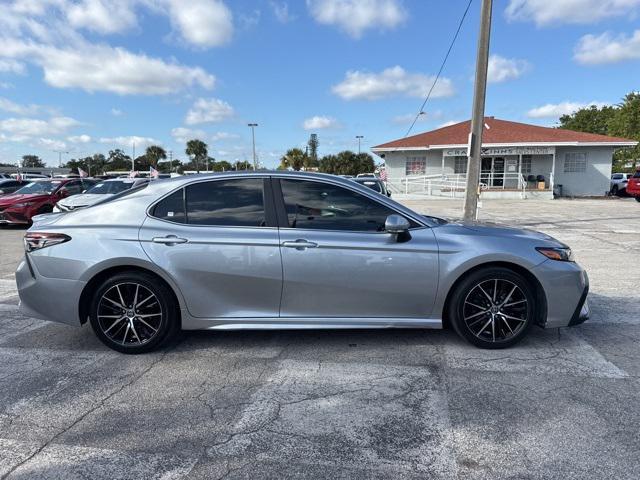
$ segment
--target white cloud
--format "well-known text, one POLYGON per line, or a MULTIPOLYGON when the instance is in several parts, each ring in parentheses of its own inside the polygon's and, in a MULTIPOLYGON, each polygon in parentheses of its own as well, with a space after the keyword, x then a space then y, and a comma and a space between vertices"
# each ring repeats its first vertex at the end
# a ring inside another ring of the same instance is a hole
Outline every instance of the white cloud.
POLYGON ((40 110, 40 106, 31 104, 29 105, 24 105, 18 104, 8 99, 0 97, 0 110, 19 115, 32 115, 36 113, 40 110))
POLYGON ((460 121, 456 120, 450 120, 438 125, 437 129, 438 128, 442 128, 460 123, 460 121))
POLYGON ((214 142, 227 140, 239 138, 239 135, 227 132, 218 131, 211 135, 210 140, 214 142))
POLYGON ((334 128, 338 126, 336 119, 328 116, 314 116, 304 120, 303 125, 304 130, 314 130, 321 129, 334 128))
POLYGON ((181 127, 177 127, 171 130, 171 135, 174 139, 176 141, 180 143, 185 143, 189 140, 196 138, 202 139, 206 137, 206 133, 202 130, 198 130, 181 127))
POLYGON ((46 120, 27 118, 10 118, 0 121, 0 131, 8 133, 16 139, 51 135, 55 135, 64 133, 73 127, 81 124, 74 119, 69 117, 54 117, 46 120))
POLYGON ((587 65, 607 64, 640 59, 640 30, 635 30, 633 34, 629 36, 623 34, 613 37, 608 31, 598 36, 589 34, 582 37, 579 41, 574 51, 574 59, 579 63, 587 65))
POLYGON ((585 103, 565 101, 555 104, 551 104, 551 103, 538 107, 532 109, 527 112, 527 116, 531 118, 557 118, 563 115, 572 113, 580 109, 593 105, 600 107, 611 104, 606 102, 593 102, 585 103))
POLYGON ((162 143, 150 137, 130 136, 119 136, 117 137, 103 137, 99 139, 100 143, 113 145, 130 149, 134 147, 141 153, 147 146, 160 144, 162 143))
POLYGON ((295 16, 291 14, 289 10, 289 6, 286 2, 282 1, 269 1, 270 5, 277 20, 281 23, 288 23, 295 20, 295 16))
POLYGON ((595 23, 605 18, 633 14, 640 6, 640 0, 511 0, 505 11, 506 19, 511 20, 534 21, 539 27, 551 24, 569 23, 584 24, 595 23))
POLYGON ((6 57, 28 58, 43 68, 45 81, 52 86, 60 88, 81 88, 89 92, 104 91, 125 95, 130 94, 155 95, 172 93, 194 85, 198 85, 205 88, 213 88, 216 78, 199 67, 189 67, 140 54, 134 54, 122 48, 105 45, 92 45, 84 43, 64 48, 30 42, 6 39, 0 54, 6 57))
POLYGON ((54 150, 66 150, 67 146, 66 143, 60 140, 47 138, 41 138, 37 141, 41 146, 47 149, 54 150))
MULTIPOLYGON (((379 73, 374 73, 358 71, 349 71, 342 82, 332 87, 333 93, 346 100, 360 99, 375 100, 387 97, 399 96, 418 97, 425 97, 434 80, 435 76, 407 72, 400 65, 383 70, 379 73)), ((432 93, 432 98, 452 96, 454 92, 451 80, 441 76, 432 93)))
POLYGON ((195 102, 191 109, 187 113, 185 120, 186 125, 193 125, 205 123, 213 123, 220 122, 234 115, 234 109, 226 102, 222 100, 213 98, 208 99, 202 98, 198 98, 195 102))
POLYGON ((489 83, 498 83, 519 78, 521 76, 530 69, 530 65, 527 61, 519 59, 509 59, 496 54, 494 54, 489 57, 488 70, 488 77, 487 79, 489 83))
POLYGON ((86 134, 82 134, 80 135, 67 137, 67 140, 72 143, 88 143, 92 141, 92 137, 86 134))
POLYGON ((0 59, 0 72, 4 73, 25 74, 26 70, 24 63, 17 61, 13 59, 0 59))
POLYGON ((221 0, 166 0, 168 4, 169 14, 172 24, 180 33, 183 39, 189 43, 199 47, 213 47, 223 45, 229 42, 233 35, 233 16, 230 9, 221 0))
POLYGON ((119 116, 123 115, 123 114, 122 110, 116 108, 112 108, 110 111, 111 115, 115 116, 119 116))
POLYGON ((132 0, 110 0, 107 2, 104 0, 82 0, 81 2, 69 5, 66 13, 70 25, 76 28, 84 28, 102 34, 109 34, 122 32, 127 30, 136 26, 137 21, 132 0))
POLYGON ((354 38, 360 38, 366 29, 392 29, 403 23, 409 16, 399 0, 307 0, 307 6, 312 17, 319 23, 329 25, 335 25, 354 38))

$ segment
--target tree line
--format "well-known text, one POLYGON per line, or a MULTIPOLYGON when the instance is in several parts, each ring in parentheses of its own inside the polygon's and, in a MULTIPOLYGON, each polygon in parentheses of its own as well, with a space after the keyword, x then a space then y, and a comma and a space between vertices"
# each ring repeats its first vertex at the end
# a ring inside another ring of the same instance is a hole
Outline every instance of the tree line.
MULTIPOLYGON (((598 107, 593 105, 579 110, 569 115, 560 116, 559 127, 576 131, 620 137, 640 141, 640 92, 631 92, 624 97, 621 103, 611 106, 598 107)), ((640 145, 635 147, 619 149, 614 153, 613 166, 613 172, 633 172, 640 164, 640 145)))

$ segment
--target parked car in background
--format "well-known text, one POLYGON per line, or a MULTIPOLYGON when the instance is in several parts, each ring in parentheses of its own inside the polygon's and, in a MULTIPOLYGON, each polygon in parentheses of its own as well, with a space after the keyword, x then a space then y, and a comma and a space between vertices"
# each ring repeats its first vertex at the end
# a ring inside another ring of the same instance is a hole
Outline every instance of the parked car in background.
POLYGON ((25 257, 15 272, 22 310, 26 315, 79 326, 88 321, 99 339, 110 348, 127 353, 140 353, 156 349, 181 329, 194 330, 360 328, 442 328, 446 319, 463 338, 480 348, 507 348, 524 338, 532 325, 554 328, 579 324, 588 318, 588 276, 575 261, 569 247, 547 235, 529 230, 474 223, 454 223, 420 214, 349 179, 316 173, 286 172, 229 172, 220 174, 190 176, 154 182, 121 193, 91 207, 66 213, 39 216, 25 236, 25 257))
POLYGON ((379 179, 374 177, 357 177, 352 180, 373 190, 379 193, 388 197, 391 197, 391 192, 387 190, 386 184, 379 179))
POLYGON ((47 180, 37 180, 29 183, 11 194, 0 197, 0 224, 31 224, 32 218, 36 215, 52 212, 55 204, 63 198, 78 194, 87 188, 94 185, 94 181, 89 179, 49 179, 47 180))
POLYGON ((11 173, 11 178, 17 179, 19 175, 22 180, 24 180, 47 179, 52 177, 50 177, 42 174, 24 173, 13 173, 12 175, 11 173))
POLYGON ((634 175, 630 173, 615 173, 611 175, 610 188, 610 195, 622 195, 626 194, 626 190, 629 178, 630 178, 634 175))
POLYGON ((636 201, 640 202, 640 167, 633 176, 629 178, 628 183, 626 189, 627 194, 634 197, 636 201))
POLYGON ((0 172, 0 179, 10 179, 12 178, 10 174, 6 173, 4 173, 0 172))
POLYGON ((371 172, 372 173, 361 173, 356 175, 356 178, 372 177, 376 177, 375 173, 371 172))
POLYGON ((14 192, 26 185, 26 182, 24 182, 12 179, 0 178, 0 196, 9 194, 14 192))
POLYGON ((53 208, 53 212, 64 212, 86 207, 94 204, 111 196, 125 191, 129 189, 149 182, 149 179, 125 178, 121 179, 111 179, 100 181, 81 194, 72 196, 59 200, 53 208))

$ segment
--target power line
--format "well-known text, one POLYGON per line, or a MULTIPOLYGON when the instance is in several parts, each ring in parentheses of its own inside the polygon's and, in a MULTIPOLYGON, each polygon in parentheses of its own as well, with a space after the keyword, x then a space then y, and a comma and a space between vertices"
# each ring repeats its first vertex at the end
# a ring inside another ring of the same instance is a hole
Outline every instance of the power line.
POLYGON ((420 109, 418 111, 412 123, 404 137, 406 138, 410 133, 418 119, 421 114, 424 113, 424 108, 432 93, 442 72, 458 36, 471 5, 474 0, 469 0, 467 5, 461 18, 455 33, 444 58, 437 74, 420 109))

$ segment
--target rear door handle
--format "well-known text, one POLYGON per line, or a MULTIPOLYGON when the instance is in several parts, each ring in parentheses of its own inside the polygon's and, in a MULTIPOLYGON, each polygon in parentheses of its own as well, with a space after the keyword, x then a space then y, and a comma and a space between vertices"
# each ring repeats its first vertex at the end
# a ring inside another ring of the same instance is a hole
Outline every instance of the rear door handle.
POLYGON ((282 243, 282 247, 293 248, 299 250, 303 250, 307 248, 316 248, 319 244, 312 242, 310 242, 304 239, 298 239, 294 241, 286 241, 282 243))
POLYGON ((164 244, 168 246, 172 246, 178 244, 187 243, 189 239, 178 237, 174 235, 169 235, 164 237, 153 237, 152 240, 153 243, 157 243, 164 244))

